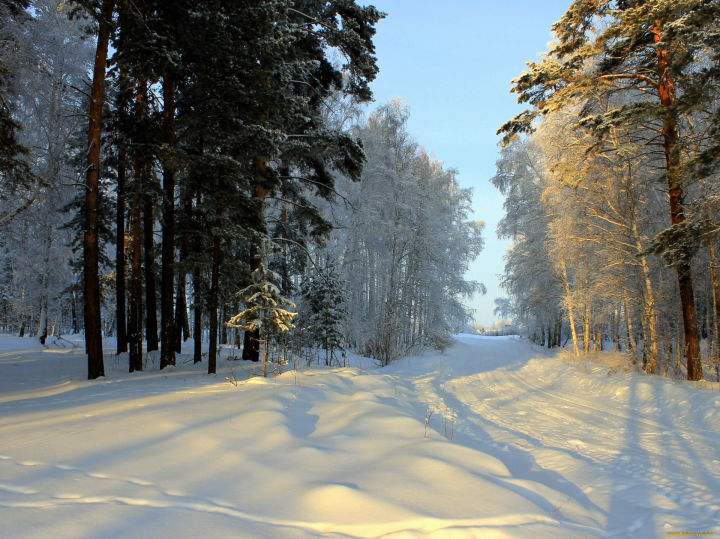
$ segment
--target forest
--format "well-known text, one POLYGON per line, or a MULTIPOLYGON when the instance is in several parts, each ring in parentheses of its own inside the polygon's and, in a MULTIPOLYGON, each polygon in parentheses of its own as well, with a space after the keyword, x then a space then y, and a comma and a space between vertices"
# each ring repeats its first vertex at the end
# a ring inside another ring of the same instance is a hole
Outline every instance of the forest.
POLYGON ((383 13, 350 0, 160 2, 152 0, 1 0, 0 5, 0 260, 0 323, 3 332, 36 336, 43 344, 48 336, 84 333, 90 380, 104 375, 103 337, 113 337, 131 372, 144 369, 148 355, 159 355, 159 369, 174 365, 185 341, 192 336, 194 362, 207 361, 209 373, 215 372, 219 345, 236 344, 245 360, 281 363, 291 357, 340 366, 349 348, 387 364, 417 346, 442 346, 471 319, 463 300, 483 286, 463 278, 468 265, 482 249, 482 223, 471 220, 471 191, 458 186, 455 172, 430 156, 407 132, 408 109, 400 99, 363 113, 372 96, 369 85, 378 72, 372 38, 383 13))
POLYGON ((720 381, 720 260, 718 256, 720 132, 720 4, 715 1, 605 1, 575 1, 553 28, 554 38, 545 54, 514 81, 512 90, 528 108, 501 127, 503 146, 492 183, 505 195, 505 214, 497 233, 515 242, 507 257, 503 284, 511 298, 497 302, 498 311, 521 322, 535 342, 552 348, 571 342, 575 356, 608 346, 632 353, 646 373, 686 375, 689 380, 702 380, 705 372, 720 381))

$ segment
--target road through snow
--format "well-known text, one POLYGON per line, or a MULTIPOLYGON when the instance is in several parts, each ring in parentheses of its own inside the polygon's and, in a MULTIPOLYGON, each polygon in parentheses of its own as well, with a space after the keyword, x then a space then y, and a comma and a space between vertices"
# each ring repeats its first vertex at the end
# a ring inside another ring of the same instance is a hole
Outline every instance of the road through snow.
MULTIPOLYGON (((440 367, 430 358, 426 368, 431 374, 416 379, 417 396, 434 410, 457 417, 457 430, 481 448, 489 440, 508 454, 504 462, 515 461, 521 466, 513 474, 526 477, 561 491, 595 516, 604 536, 660 536, 675 531, 717 531, 720 515, 720 435, 718 431, 718 393, 691 388, 680 382, 628 372, 590 363, 570 364, 516 338, 492 338, 464 335, 440 367)), ((416 362, 411 371, 420 369, 416 362)), ((562 512, 562 503, 555 510, 562 512)))
POLYGON ((401 360, 382 370, 356 359, 354 368, 291 370, 271 379, 251 378, 256 366, 222 358, 218 376, 208 376, 182 356, 178 367, 160 372, 125 374, 125 358, 106 360, 108 378, 91 382, 84 380, 84 355, 60 341, 44 349, 27 340, 0 337, 0 534, 4 537, 309 537, 411 537, 424 535, 458 537, 658 537, 677 532, 720 532, 720 393, 593 363, 564 361, 515 337, 495 338, 461 335, 449 350, 401 360))

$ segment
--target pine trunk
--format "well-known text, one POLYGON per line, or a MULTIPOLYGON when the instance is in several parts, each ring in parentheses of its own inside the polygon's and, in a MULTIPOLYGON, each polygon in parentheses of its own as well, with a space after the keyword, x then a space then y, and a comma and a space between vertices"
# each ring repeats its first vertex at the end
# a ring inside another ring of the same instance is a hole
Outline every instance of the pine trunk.
POLYGON ((126 172, 124 160, 124 155, 121 155, 118 167, 117 192, 116 235, 116 294, 117 354, 128 352, 128 343, 126 317, 126 280, 125 275, 126 271, 125 266, 125 217, 126 209, 125 192, 126 172))
MULTIPOLYGON (((260 360, 260 352, 259 348, 260 340, 260 332, 257 330, 245 330, 243 353, 242 356, 243 360, 248 360, 256 362, 260 360)), ((257 245, 251 245, 251 262, 250 266, 251 272, 259 268, 261 262, 260 253, 257 245)), ((255 159, 255 168, 258 175, 262 174, 266 167, 266 161, 262 158, 255 159)), ((261 186, 256 185, 253 191, 253 197, 258 199, 264 201, 266 195, 264 190, 261 186)))
MULTIPOLYGON (((673 109, 675 102, 675 86, 670 70, 670 54, 668 50, 657 46, 657 56, 658 90, 660 101, 666 112, 663 122, 663 145, 667 175, 671 224, 677 225, 685 221, 684 210, 684 194, 681 184, 680 155, 676 146, 679 134, 676 115, 673 109)), ((697 324, 697 315, 694 300, 693 282, 689 262, 684 260, 676 267, 682 313, 688 380, 701 380, 703 376, 699 350, 699 338, 697 324)), ((653 31, 655 44, 660 44, 662 40, 662 27, 655 27, 653 31)))
MULTIPOLYGON (((190 337, 189 319, 188 315, 187 296, 187 285, 186 281, 187 277, 184 269, 179 269, 177 276, 177 281, 173 336, 175 352, 179 354, 182 350, 182 343, 190 337)), ((180 262, 182 262, 187 258, 188 247, 187 236, 184 236, 180 252, 180 262)))
POLYGON ((139 200, 137 200, 131 216, 131 245, 132 253, 131 260, 129 300, 128 327, 129 355, 129 372, 142 370, 143 359, 142 354, 142 288, 141 265, 142 248, 141 243, 141 214, 139 200))
MULTIPOLYGON (((175 352, 176 348, 174 336, 175 324, 173 312, 173 303, 175 248, 175 185, 174 156, 170 155, 164 159, 163 168, 163 186, 162 245, 161 290, 161 350, 160 369, 164 368, 170 365, 175 365, 175 352)), ((163 118, 164 140, 168 147, 167 151, 172 153, 175 143, 175 88, 173 76, 166 72, 163 82, 163 95, 164 103, 163 118)))
MULTIPOLYGON (((128 332, 129 348, 129 372, 141 371, 143 367, 142 348, 142 239, 143 199, 142 194, 145 164, 141 151, 136 148, 134 156, 133 189, 133 199, 131 219, 131 233, 132 251, 131 260, 128 332)), ((135 110, 136 120, 140 123, 145 113, 147 93, 147 87, 145 81, 138 79, 137 84, 135 110)))
POLYGON ((713 237, 709 243, 709 248, 711 260, 711 272, 713 299, 713 322, 715 346, 714 347, 714 360, 716 367, 716 374, 718 377, 718 381, 720 381, 720 260, 718 260, 717 252, 715 246, 715 240, 713 237))
POLYGON ((202 300, 200 292, 201 282, 201 274, 199 268, 196 268, 193 273, 193 299, 194 303, 193 307, 194 313, 193 334, 194 340, 194 348, 193 353, 194 363, 198 363, 202 361, 201 353, 202 341, 202 300))
POLYGON ((209 350, 208 357, 208 373, 213 375, 216 371, 217 351, 218 329, 219 279, 220 253, 220 239, 216 234, 213 238, 211 281, 209 312, 210 320, 209 350))
MULTIPOLYGON (((159 346, 158 336, 157 305, 154 244, 153 233, 154 229, 153 208, 153 204, 151 196, 146 192, 143 197, 143 229, 144 251, 144 271, 145 283, 146 309, 146 339, 148 352, 158 350, 159 346)), ((143 181, 143 185, 147 187, 150 180, 148 176, 144 176, 143 181)), ((146 169, 142 172, 146 174, 146 169)))
POLYGON ((86 351, 88 358, 88 380, 104 376, 104 367, 102 343, 100 290, 99 277, 99 176, 102 126, 102 112, 104 100, 106 65, 112 17, 115 4, 115 0, 102 0, 101 15, 95 56, 89 115, 88 140, 85 204, 85 219, 83 252, 84 276, 84 307, 86 351))

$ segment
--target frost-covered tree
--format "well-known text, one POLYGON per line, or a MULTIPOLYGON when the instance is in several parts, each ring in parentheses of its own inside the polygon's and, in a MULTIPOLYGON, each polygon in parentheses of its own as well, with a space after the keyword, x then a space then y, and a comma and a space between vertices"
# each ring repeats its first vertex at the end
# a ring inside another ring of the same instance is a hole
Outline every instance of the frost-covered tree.
POLYGON ((445 346, 451 331, 463 325, 468 314, 461 301, 482 287, 477 283, 465 281, 463 277, 470 261, 475 258, 482 248, 482 223, 469 220, 471 191, 458 187, 455 172, 430 159, 411 138, 406 127, 408 112, 403 103, 396 101, 374 112, 359 131, 367 158, 360 184, 346 186, 348 208, 334 215, 342 230, 335 238, 348 290, 348 305, 352 305, 348 323, 349 344, 387 364, 417 345, 445 346))
MULTIPOLYGON (((76 138, 82 127, 83 89, 88 83, 87 75, 92 54, 89 44, 84 39, 83 21, 69 19, 67 6, 57 0, 34 0, 26 22, 14 33, 15 53, 12 62, 13 79, 23 87, 15 95, 14 117, 24 128, 17 133, 17 139, 28 151, 27 174, 35 183, 31 203, 2 230, 3 256, 8 260, 13 284, 6 289, 7 298, 22 321, 18 325, 37 323, 36 337, 44 344, 49 331, 60 331, 65 313, 74 305, 70 288, 74 281, 70 265, 72 236, 63 226, 69 217, 60 210, 75 196, 78 175, 72 160, 76 138)), ((15 197, 1 204, 7 215, 16 211, 20 192, 15 197)))
MULTIPOLYGON (((499 237, 512 240, 513 244, 507 254, 502 285, 511 297, 512 318, 525 327, 532 339, 542 345, 559 346, 561 342, 563 310, 561 303, 564 294, 561 275, 556 268, 547 246, 551 216, 548 209, 543 203, 542 196, 547 187, 547 176, 544 159, 540 150, 532 141, 515 140, 501 150, 500 159, 496 162, 497 172, 491 181, 505 197, 505 216, 498 225, 497 233, 499 237)), ((572 322, 573 318, 566 314, 565 318, 572 322)))
POLYGON ((688 379, 702 379, 691 263, 697 230, 687 218, 686 195, 693 182, 692 164, 709 159, 693 128, 699 115, 712 116, 717 114, 716 97, 718 77, 716 36, 720 4, 701 0, 644 2, 607 0, 596 2, 576 0, 553 29, 558 39, 542 62, 528 64, 530 69, 513 82, 520 100, 533 106, 502 127, 507 140, 518 133, 532 130, 534 120, 548 113, 574 107, 579 111, 577 124, 594 136, 601 151, 618 152, 606 144, 616 128, 626 131, 633 144, 642 146, 645 152, 654 156, 655 174, 647 179, 649 183, 665 186, 669 205, 667 233, 656 236, 656 252, 665 252, 675 269, 683 317, 688 379))

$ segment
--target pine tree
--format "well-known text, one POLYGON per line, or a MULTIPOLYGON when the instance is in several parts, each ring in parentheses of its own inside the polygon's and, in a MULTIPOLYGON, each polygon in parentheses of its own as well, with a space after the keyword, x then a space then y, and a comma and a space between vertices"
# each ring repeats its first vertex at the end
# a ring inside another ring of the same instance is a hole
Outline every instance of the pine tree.
POLYGON ((269 253, 269 246, 266 240, 262 248, 262 257, 258 266, 252 273, 252 283, 238 293, 245 304, 245 309, 230 319, 227 323, 228 327, 241 328, 249 332, 256 332, 259 336, 259 345, 262 345, 263 367, 263 376, 267 376, 267 359, 269 342, 275 332, 286 332, 295 327, 292 321, 298 314, 289 310, 296 307, 293 302, 283 297, 277 284, 280 280, 280 276, 266 266, 269 253))
POLYGON ((115 4, 115 0, 102 0, 99 12, 96 16, 99 27, 91 93, 88 134, 88 146, 86 184, 84 242, 84 308, 86 350, 88 357, 88 379, 94 379, 104 375, 101 316, 101 295, 99 277, 99 243, 98 228, 99 214, 100 156, 107 55, 115 4))

